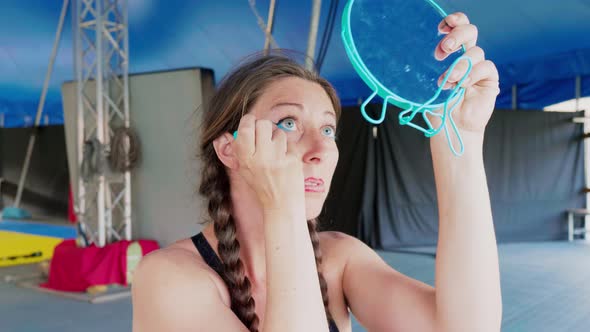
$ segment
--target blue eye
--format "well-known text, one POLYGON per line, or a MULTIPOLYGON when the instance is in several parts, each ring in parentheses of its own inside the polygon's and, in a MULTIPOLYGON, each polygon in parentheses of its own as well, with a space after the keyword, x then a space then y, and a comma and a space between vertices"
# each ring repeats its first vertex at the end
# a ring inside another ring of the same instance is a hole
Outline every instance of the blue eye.
POLYGON ((292 118, 284 118, 277 123, 277 127, 280 129, 287 131, 293 131, 297 129, 295 120, 292 118))
POLYGON ((331 126, 326 126, 322 128, 322 134, 328 137, 335 138, 335 128, 334 128, 331 126))

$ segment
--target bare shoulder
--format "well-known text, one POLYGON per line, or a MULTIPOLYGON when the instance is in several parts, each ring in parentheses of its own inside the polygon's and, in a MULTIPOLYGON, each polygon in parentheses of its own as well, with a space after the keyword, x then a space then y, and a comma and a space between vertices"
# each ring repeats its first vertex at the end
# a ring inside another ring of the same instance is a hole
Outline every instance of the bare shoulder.
POLYGON ((210 286, 213 285, 208 268, 198 253, 187 249, 180 244, 182 240, 168 247, 157 250, 143 257, 140 262, 134 274, 134 284, 137 282, 143 282, 164 281, 159 279, 173 280, 178 282, 187 281, 194 281, 190 284, 195 284, 195 281, 200 281, 210 286))
POLYGON ((320 239, 320 247, 322 251, 323 259, 323 263, 330 269, 336 270, 342 273, 347 263, 351 257, 361 254, 367 255, 376 254, 373 250, 360 240, 350 235, 341 232, 333 231, 325 231, 319 233, 320 239))
POLYGON ((157 250, 143 257, 140 262, 134 274, 134 287, 142 285, 147 282, 160 281, 165 281, 159 279, 164 279, 172 281, 181 281, 188 280, 197 281, 213 284, 210 279, 203 263, 199 256, 190 251, 174 245, 169 247, 157 250))
POLYGON ((368 246, 358 239, 350 235, 341 232, 333 231, 325 231, 319 233, 320 239, 320 245, 324 254, 327 255, 341 257, 339 256, 347 257, 357 249, 362 248, 372 250, 368 246))
POLYGON ((197 254, 178 246, 173 246, 150 253, 143 258, 134 273, 132 289, 133 315, 133 331, 174 331, 197 330, 217 325, 221 328, 233 327, 237 331, 241 331, 239 322, 224 302, 215 281, 212 277, 210 272, 197 254))
POLYGON ((321 231, 323 232, 319 232, 319 233, 321 240, 334 241, 342 241, 359 240, 352 236, 342 232, 336 231, 321 231))
POLYGON ((324 259, 332 268, 338 268, 342 273, 350 261, 362 261, 382 264, 383 262, 377 252, 366 244, 357 238, 341 232, 331 231, 324 232, 320 232, 320 245, 324 259))
POLYGON ((168 247, 153 252, 143 257, 134 273, 132 291, 134 310, 147 308, 151 310, 155 309, 151 303, 159 303, 159 310, 168 311, 168 301, 174 301, 180 297, 189 302, 197 301, 185 294, 205 294, 209 296, 199 296, 200 299, 209 298, 213 300, 217 295, 215 285, 195 254, 181 248, 168 247))

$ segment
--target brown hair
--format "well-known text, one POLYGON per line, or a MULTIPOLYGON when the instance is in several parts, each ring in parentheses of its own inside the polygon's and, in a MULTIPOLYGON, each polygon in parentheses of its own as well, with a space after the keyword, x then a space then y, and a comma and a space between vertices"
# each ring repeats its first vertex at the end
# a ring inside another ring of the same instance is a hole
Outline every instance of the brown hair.
MULTIPOLYGON (((307 70, 286 55, 257 55, 230 72, 221 82, 204 111, 200 144, 203 167, 199 192, 208 199, 208 212, 211 220, 214 224, 214 231, 218 241, 218 251, 224 267, 223 278, 229 290, 232 310, 251 332, 258 331, 259 320, 255 312, 255 303, 251 293, 251 285, 245 273, 244 266, 239 255, 240 246, 236 234, 236 225, 232 215, 232 205, 230 197, 230 182, 224 166, 218 158, 213 147, 213 141, 226 132, 232 133, 236 129, 243 114, 247 113, 268 85, 279 79, 287 77, 298 77, 319 84, 325 91, 331 100, 338 119, 341 111, 339 99, 334 89, 328 81, 320 77, 317 73, 307 70)), ((314 251, 321 291, 327 318, 332 319, 328 307, 328 299, 327 284, 321 269, 322 256, 319 244, 319 236, 316 228, 317 220, 308 220, 308 228, 314 251)))

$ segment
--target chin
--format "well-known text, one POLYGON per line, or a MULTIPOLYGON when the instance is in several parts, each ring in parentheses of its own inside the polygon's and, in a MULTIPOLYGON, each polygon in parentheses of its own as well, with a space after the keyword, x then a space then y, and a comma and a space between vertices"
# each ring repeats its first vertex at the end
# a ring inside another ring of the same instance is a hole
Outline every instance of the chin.
POLYGON ((310 220, 314 219, 318 217, 320 213, 320 211, 314 211, 316 210, 311 211, 307 210, 306 213, 306 220, 310 220))
POLYGON ((320 214, 322 210, 325 198, 321 199, 322 200, 316 199, 307 199, 306 202, 306 220, 310 220, 318 217, 320 214))

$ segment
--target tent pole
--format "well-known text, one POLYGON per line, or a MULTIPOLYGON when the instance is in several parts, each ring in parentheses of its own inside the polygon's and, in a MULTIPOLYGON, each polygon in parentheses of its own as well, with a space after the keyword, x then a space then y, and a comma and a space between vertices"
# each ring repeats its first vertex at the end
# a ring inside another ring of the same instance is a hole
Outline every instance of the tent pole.
POLYGON ((267 55, 270 53, 270 49, 271 39, 274 21, 274 17, 276 2, 276 0, 271 0, 269 9, 267 25, 265 36, 264 54, 267 55))
POLYGON ((306 69, 314 71, 315 52, 318 30, 320 14, 321 6, 321 0, 313 0, 312 8, 312 12, 310 24, 310 29, 308 39, 307 51, 306 55, 306 69))
MULTIPOLYGON (((584 162, 585 178, 586 188, 590 188, 590 144, 587 139, 583 139, 584 155, 584 162)), ((576 112, 580 111, 581 85, 581 76, 577 75, 575 81, 575 88, 576 108, 576 112)), ((584 219, 584 225, 586 230, 590 230, 590 216, 585 214, 584 219)), ((590 193, 586 192, 585 195, 585 205, 586 209, 590 209, 590 193)), ((588 121, 584 121, 583 124, 584 128, 583 130, 585 134, 590 132, 590 124, 588 121)), ((584 110, 584 116, 585 118, 590 116, 589 110, 584 110)), ((590 238, 586 234, 585 232, 584 239, 586 242, 590 242, 590 238)))
MULTIPOLYGON (((272 35, 267 35, 267 31, 268 29, 267 25, 264 21, 260 14, 258 12, 256 8, 256 1, 254 0, 248 0, 249 5, 252 12, 256 18, 258 24, 260 28, 265 35, 270 41, 270 44, 275 48, 279 48, 279 46, 275 40, 274 39, 272 35)), ((272 2, 270 6, 273 6, 272 2)), ((269 16, 270 14, 270 8, 269 10, 269 16)), ((274 12, 274 9, 271 10, 274 12)), ((270 1, 274 2, 274 0, 270 1)), ((274 18, 273 16, 273 20, 274 22, 274 18)))
POLYGON ((62 6, 61 12, 50 59, 46 74, 41 96, 38 106, 33 131, 29 140, 23 168, 21 174, 19 182, 14 206, 18 208, 21 200, 25 182, 29 168, 31 158, 37 134, 37 128, 39 125, 43 109, 51 75, 61 36, 63 25, 67 10, 69 0, 64 0, 62 6))
POLYGON ((581 89, 581 77, 582 76, 578 75, 575 80, 575 89, 576 107, 576 111, 580 111, 580 107, 581 89))
POLYGON ((517 86, 515 83, 512 87, 512 110, 516 110, 517 108, 518 103, 517 98, 518 97, 517 95, 518 89, 517 91, 517 86))

